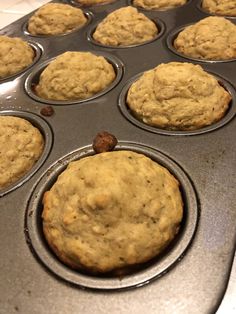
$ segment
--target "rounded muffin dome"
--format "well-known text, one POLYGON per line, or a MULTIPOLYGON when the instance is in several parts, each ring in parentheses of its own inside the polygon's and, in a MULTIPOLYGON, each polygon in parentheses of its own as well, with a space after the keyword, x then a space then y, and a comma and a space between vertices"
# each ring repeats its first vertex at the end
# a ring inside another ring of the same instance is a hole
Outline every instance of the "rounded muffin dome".
POLYGON ((229 16, 236 16, 236 1, 234 0, 203 0, 202 3, 202 8, 210 13, 215 14, 229 16))
POLYGON ((176 50, 184 55, 191 57, 200 59, 213 60, 226 60, 236 58, 236 25, 226 19, 222 17, 216 17, 211 16, 201 20, 195 24, 188 26, 182 31, 178 35, 174 42, 174 46, 176 50))
POLYGON ((87 20, 82 10, 66 4, 54 3, 49 3, 44 5, 37 10, 34 15, 30 17, 28 24, 28 30, 30 34, 35 35, 58 35, 70 32, 81 27, 86 24, 87 20))
POLYGON ((153 21, 152 21, 143 14, 138 12, 136 8, 129 6, 127 7, 123 7, 111 13, 100 23, 98 25, 93 35, 94 40, 104 45, 113 46, 125 46, 143 43, 150 40, 154 39, 157 35, 158 31, 157 27, 153 21))
POLYGON ((35 53, 32 47, 26 42, 19 38, 13 38, 6 36, 0 36, 0 79, 3 79, 14 74, 16 74, 27 67, 32 64, 35 56, 35 53))
POLYGON ((194 65, 190 63, 186 63, 170 62, 172 63, 162 64, 153 69, 146 72, 136 81, 130 86, 127 96, 127 105, 135 117, 147 124, 153 126, 169 130, 195 130, 214 123, 223 117, 227 110, 231 99, 230 95, 218 82, 215 77, 206 72, 198 65, 194 65))
POLYGON ((108 85, 112 83, 116 76, 113 66, 102 56, 98 56, 89 52, 73 52, 69 51, 60 55, 49 64, 40 75, 39 84, 35 87, 35 91, 38 96, 45 99, 58 100, 81 100, 86 99, 105 89, 108 85))
POLYGON ((178 231, 183 215, 183 204, 178 182, 168 170, 144 155, 129 151, 113 151, 83 158, 75 162, 71 162, 65 171, 61 173, 52 188, 44 194, 43 202, 44 206, 42 215, 43 221, 43 230, 50 247, 63 262, 73 268, 85 270, 95 273, 103 273, 131 267, 138 264, 143 263, 158 255, 171 241, 178 231))
POLYGON ((28 121, 22 118, 17 117, 13 116, 7 116, 3 115, 5 116, 0 116, 0 145, 1 149, 0 158, 0 190, 9 186, 17 181, 25 175, 35 164, 42 154, 44 146, 44 139, 42 135, 39 130, 35 127, 28 121))

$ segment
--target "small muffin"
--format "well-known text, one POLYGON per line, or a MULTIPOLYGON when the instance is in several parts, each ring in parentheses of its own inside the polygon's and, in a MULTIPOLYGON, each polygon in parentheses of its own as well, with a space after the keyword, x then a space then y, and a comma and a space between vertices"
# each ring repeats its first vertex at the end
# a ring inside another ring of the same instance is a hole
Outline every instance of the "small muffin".
POLYGON ((43 231, 50 247, 63 262, 73 268, 86 270, 95 273, 103 273, 133 266, 147 261, 156 256, 167 246, 177 233, 183 216, 183 204, 178 181, 172 176, 168 170, 145 156, 131 151, 113 151, 83 158, 75 162, 71 162, 65 171, 60 175, 50 191, 46 192, 43 199, 43 231))
POLYGON ((0 181, 0 189, 6 188, 17 181, 25 175, 34 165, 42 154, 44 146, 44 139, 42 135, 38 129, 34 127, 31 123, 24 119, 18 117, 10 116, 0 116, 0 174, 1 172, 0 181))
POLYGON ((87 20, 82 10, 66 4, 54 3, 49 3, 39 8, 29 20, 28 25, 28 31, 33 35, 58 35, 70 32, 81 27, 86 24, 87 20))
POLYGON ((114 0, 77 0, 75 1, 82 5, 86 6, 95 5, 110 3, 116 1, 114 0))
POLYGON ((202 3, 202 8, 208 12, 214 14, 229 16, 236 16, 236 1, 234 0, 203 0, 202 3))
POLYGON ((35 56, 35 53, 32 47, 26 42, 19 38, 12 38, 5 36, 0 36, 0 79, 2 79, 19 72, 27 67, 32 64, 35 56))
POLYGON ((187 56, 196 58, 200 59, 217 60, 226 60, 231 59, 236 57, 236 25, 235 25, 226 19, 222 17, 215 17, 211 16, 201 20, 195 24, 187 27, 181 32, 178 35, 174 42, 174 46, 176 50, 183 54, 187 56))
POLYGON ((136 8, 130 6, 119 9, 109 14, 97 27, 92 37, 98 42, 105 45, 114 46, 126 46, 130 45, 143 43, 147 41, 151 40, 157 36, 158 30, 154 22, 153 22, 143 14, 138 12, 136 8))
POLYGON ((127 99, 127 104, 134 116, 146 124, 157 127, 170 130, 195 130, 213 124, 222 118, 228 109, 231 98, 230 94, 219 84, 215 77, 206 72, 198 65, 194 65, 190 63, 186 63, 170 62, 172 63, 162 64, 153 69, 146 72, 135 82, 131 86, 128 92, 127 99))
POLYGON ((47 66, 45 70, 41 73, 38 85, 35 87, 35 91, 38 96, 42 98, 54 100, 80 100, 88 98, 103 90, 112 83, 116 76, 113 66, 103 57, 95 55, 89 52, 73 52, 66 52, 60 55, 47 66))
POLYGON ((158 9, 162 10, 163 9, 168 9, 176 7, 183 5, 188 1, 186 0, 134 0, 133 3, 136 7, 137 6, 147 9, 147 10, 158 9))

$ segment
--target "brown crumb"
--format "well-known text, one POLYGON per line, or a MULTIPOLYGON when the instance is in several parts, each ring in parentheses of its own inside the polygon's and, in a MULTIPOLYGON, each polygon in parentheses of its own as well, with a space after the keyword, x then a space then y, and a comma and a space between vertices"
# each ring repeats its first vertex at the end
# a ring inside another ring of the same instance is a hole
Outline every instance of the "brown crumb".
POLYGON ((96 153, 99 153, 111 151, 114 149, 117 144, 117 140, 115 136, 105 131, 102 131, 97 134, 93 141, 93 148, 96 153))
POLYGON ((54 114, 54 110, 52 106, 49 105, 44 107, 40 110, 40 113, 44 116, 52 116, 54 114))

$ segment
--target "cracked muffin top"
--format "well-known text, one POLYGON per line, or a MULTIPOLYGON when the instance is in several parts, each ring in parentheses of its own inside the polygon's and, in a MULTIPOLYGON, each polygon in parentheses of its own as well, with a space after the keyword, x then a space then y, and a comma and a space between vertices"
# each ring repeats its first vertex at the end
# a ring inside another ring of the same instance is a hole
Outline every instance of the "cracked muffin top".
POLYGON ((226 60, 236 58, 236 25, 226 19, 222 17, 216 17, 211 16, 201 20, 195 24, 188 26, 182 31, 178 35, 174 42, 174 46, 177 51, 187 56, 196 58, 200 59, 213 60, 226 60))
POLYGON ((229 106, 231 99, 230 95, 218 82, 216 78, 203 70, 201 66, 187 63, 170 62, 172 63, 162 64, 153 69, 146 72, 132 84, 128 92, 126 103, 133 115, 146 124, 164 129, 173 130, 195 130, 214 123, 221 119, 225 114, 229 106))
POLYGON ((98 42, 104 45, 115 46, 125 46, 143 43, 147 41, 151 40, 157 36, 158 31, 157 27, 153 21, 152 21, 143 14, 138 12, 136 8, 130 6, 119 9, 111 13, 100 23, 98 25, 92 37, 98 42))

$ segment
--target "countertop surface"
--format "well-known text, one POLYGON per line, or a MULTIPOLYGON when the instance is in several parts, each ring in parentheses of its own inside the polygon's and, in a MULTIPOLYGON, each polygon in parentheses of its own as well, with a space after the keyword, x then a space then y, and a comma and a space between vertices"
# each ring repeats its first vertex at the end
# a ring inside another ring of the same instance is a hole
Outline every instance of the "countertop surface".
MULTIPOLYGON (((47 0, 29 0, 25 1, 19 0, 8 0, 6 1, 0 0, 0 30, 7 25, 11 24, 11 23, 48 2, 47 0)), ((236 313, 236 256, 235 254, 234 263, 232 269, 231 275, 227 290, 224 298, 216 314, 230 314, 236 313)), ((7 314, 6 312, 2 314, 7 314)))

